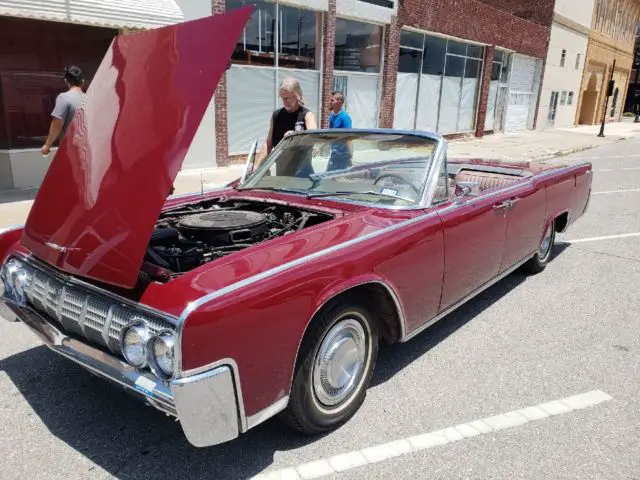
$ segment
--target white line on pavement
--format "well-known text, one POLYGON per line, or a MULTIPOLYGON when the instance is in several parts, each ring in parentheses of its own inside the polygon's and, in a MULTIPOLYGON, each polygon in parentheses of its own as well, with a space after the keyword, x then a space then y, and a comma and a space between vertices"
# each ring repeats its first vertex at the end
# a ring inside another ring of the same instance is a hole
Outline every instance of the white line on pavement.
POLYGON ((605 191, 599 192, 592 192, 592 195, 596 195, 611 194, 623 193, 640 192, 640 189, 628 189, 624 190, 605 191))
POLYGON ((625 171, 640 170, 640 167, 621 167, 623 168, 613 169, 606 169, 594 170, 594 173, 616 172, 619 171, 625 171))
POLYGON ((467 438, 511 428, 530 422, 542 420, 552 416, 565 414, 575 410, 588 408, 613 399, 609 395, 599 390, 592 391, 486 418, 428 433, 418 435, 345 453, 284 469, 255 476, 252 480, 302 480, 318 478, 362 466, 379 462, 411 453, 459 441, 467 438))
POLYGON ((572 244, 575 243, 579 243, 596 241, 607 240, 640 236, 640 232, 633 233, 621 234, 614 235, 595 237, 591 237, 578 239, 574 239, 562 240, 561 242, 572 244))

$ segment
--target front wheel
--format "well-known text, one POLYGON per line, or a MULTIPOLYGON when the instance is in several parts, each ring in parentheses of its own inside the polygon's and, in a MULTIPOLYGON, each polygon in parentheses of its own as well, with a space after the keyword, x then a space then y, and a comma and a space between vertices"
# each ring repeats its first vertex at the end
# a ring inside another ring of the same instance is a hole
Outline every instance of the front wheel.
POLYGON ((291 427, 305 434, 316 434, 335 429, 350 419, 363 403, 373 374, 378 351, 378 329, 371 313, 360 298, 351 298, 336 302, 313 320, 303 340, 294 376, 288 407, 279 417, 291 427))
POLYGON ((522 270, 527 273, 534 274, 541 272, 545 269, 550 259, 555 239, 555 225, 553 221, 548 225, 542 238, 537 252, 531 259, 522 266, 522 270))

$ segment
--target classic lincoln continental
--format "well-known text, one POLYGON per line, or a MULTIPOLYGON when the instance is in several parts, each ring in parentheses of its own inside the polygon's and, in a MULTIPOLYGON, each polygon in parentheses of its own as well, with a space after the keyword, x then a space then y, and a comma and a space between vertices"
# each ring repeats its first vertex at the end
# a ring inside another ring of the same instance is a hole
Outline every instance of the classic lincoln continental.
POLYGON ((52 350, 179 420, 188 442, 200 448, 226 442, 275 415, 300 432, 314 434, 334 429, 348 421, 363 403, 374 372, 379 344, 406 342, 517 268, 530 273, 542 272, 552 256, 555 234, 567 230, 587 209, 591 190, 591 164, 585 163, 569 166, 454 159, 447 156, 447 141, 435 133, 378 129, 318 130, 296 133, 283 140, 262 162, 254 164, 255 143, 242 177, 222 188, 178 196, 167 196, 251 10, 241 9, 221 15, 115 39, 105 58, 82 105, 54 158, 24 226, 6 229, 0 234, 2 316, 22 322, 52 350))

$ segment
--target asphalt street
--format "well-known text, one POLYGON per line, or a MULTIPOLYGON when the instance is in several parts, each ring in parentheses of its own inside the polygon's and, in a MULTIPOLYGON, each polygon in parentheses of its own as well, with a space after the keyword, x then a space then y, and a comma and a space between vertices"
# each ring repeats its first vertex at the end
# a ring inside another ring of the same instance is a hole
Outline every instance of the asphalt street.
POLYGON ((640 177, 640 140, 631 140, 561 158, 562 163, 589 159, 594 165, 593 195, 588 212, 566 233, 557 237, 553 260, 544 272, 533 277, 514 273, 408 343, 381 349, 373 385, 360 412, 340 430, 317 438, 299 437, 272 419, 230 443, 206 449, 192 448, 183 437, 179 424, 49 351, 20 323, 0 322, 0 451, 2 479, 101 478, 141 479, 178 478, 237 479, 252 478, 309 478, 326 472, 326 479, 488 479, 640 479, 640 177), (548 412, 526 423, 508 412, 529 408, 528 412, 548 412))

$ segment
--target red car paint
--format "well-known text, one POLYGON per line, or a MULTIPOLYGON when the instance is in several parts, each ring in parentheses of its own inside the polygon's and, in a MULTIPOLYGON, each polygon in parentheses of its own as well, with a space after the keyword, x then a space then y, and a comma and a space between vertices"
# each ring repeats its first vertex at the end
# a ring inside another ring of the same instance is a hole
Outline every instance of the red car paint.
POLYGON ((27 220, 22 243, 43 260, 68 272, 122 287, 131 287, 135 284, 149 237, 198 127, 252 10, 250 6, 226 14, 116 38, 104 58, 89 89, 86 102, 80 107, 51 164, 27 220))
MULTIPOLYGON (((229 357, 238 364, 245 413, 251 416, 288 394, 300 343, 312 315, 328 300, 350 288, 368 283, 392 291, 398 303, 402 322, 395 325, 395 339, 402 339, 537 249, 546 224, 566 211, 572 223, 583 213, 591 186, 590 165, 566 168, 529 162, 514 163, 475 160, 463 160, 465 164, 521 168, 535 175, 510 189, 500 190, 473 203, 457 204, 451 201, 430 209, 388 210, 322 198, 305 200, 302 196, 260 191, 239 192, 229 188, 216 192, 170 199, 163 208, 221 196, 280 202, 333 214, 333 220, 247 248, 192 270, 166 284, 150 284, 143 293, 139 302, 178 318, 192 302, 212 292, 220 294, 186 316, 181 338, 181 370, 189 371, 229 357), (493 208, 511 199, 519 199, 511 209, 493 208), (280 271, 273 270, 295 261, 302 262, 280 271), (365 235, 378 233, 375 237, 359 241, 365 235)), ((126 287, 134 283, 146 244, 199 120, 230 54, 226 41, 210 48, 219 31, 234 42, 248 15, 247 9, 221 16, 168 29, 173 35, 145 33, 159 42, 162 52, 150 48, 150 61, 120 71, 138 75, 135 82, 126 75, 109 82, 108 62, 101 67, 102 81, 94 85, 116 85, 118 111, 102 117, 120 126, 109 141, 93 136, 93 122, 83 119, 74 123, 53 163, 33 207, 21 241, 21 229, 0 236, 0 260, 16 249, 41 258, 68 274, 126 287), (172 68, 184 66, 203 82, 198 91, 181 91, 179 83, 152 76, 147 65, 156 65, 162 55, 170 55, 172 68), (145 101, 160 95, 163 110, 169 105, 173 114, 186 114, 184 124, 172 116, 160 125, 145 123, 143 129, 125 115, 130 109, 123 99, 132 89, 141 93, 132 103, 144 120, 155 110, 145 101), (72 249, 66 257, 46 242, 72 249), (203 80, 194 65, 202 66, 211 78, 203 80), (200 44, 193 52, 181 49, 188 44, 200 44), (168 40, 177 48, 166 51, 168 40), (211 26, 222 17, 226 22, 211 26)), ((91 98, 102 105, 104 92, 96 91, 91 98)), ((125 59, 127 43, 116 43, 125 59)))

